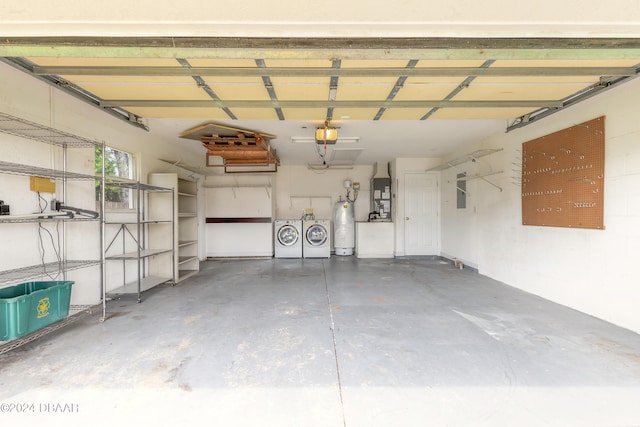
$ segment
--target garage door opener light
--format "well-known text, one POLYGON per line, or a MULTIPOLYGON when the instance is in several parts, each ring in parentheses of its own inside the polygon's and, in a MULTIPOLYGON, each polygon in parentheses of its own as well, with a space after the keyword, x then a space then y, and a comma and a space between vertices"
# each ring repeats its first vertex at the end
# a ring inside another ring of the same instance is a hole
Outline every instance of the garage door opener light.
POLYGON ((315 135, 316 143, 318 144, 331 145, 335 144, 338 138, 337 128, 329 127, 329 122, 325 121, 324 127, 320 127, 316 129, 315 135))

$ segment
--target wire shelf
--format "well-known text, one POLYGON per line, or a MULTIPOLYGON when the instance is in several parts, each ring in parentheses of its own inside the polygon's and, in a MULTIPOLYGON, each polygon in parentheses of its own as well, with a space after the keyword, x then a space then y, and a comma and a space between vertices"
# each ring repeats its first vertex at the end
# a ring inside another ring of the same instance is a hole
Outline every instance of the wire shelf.
POLYGON ((162 187, 141 183, 138 181, 122 178, 108 176, 105 179, 105 187, 115 187, 126 188, 150 192, 171 192, 174 190, 172 188, 168 188, 162 187))
POLYGON ((69 316, 66 318, 43 328, 23 337, 10 341, 0 341, 0 355, 1 355, 33 341, 55 331, 65 327, 95 313, 100 309, 100 305, 89 306, 81 311, 69 316))
POLYGON ((83 180, 95 180, 98 178, 94 175, 83 174, 51 169, 0 161, 0 172, 17 175, 31 176, 35 176, 52 179, 83 180))
POLYGON ((27 215, 12 215, 0 216, 0 224, 5 223, 36 223, 45 222, 66 221, 70 222, 83 221, 99 221, 101 218, 83 217, 76 216, 72 217, 67 215, 53 216, 49 213, 45 212, 46 213, 27 215))
MULTIPOLYGON (((48 274, 57 274, 63 271, 60 267, 62 263, 54 262, 50 262, 48 263, 35 265, 8 270, 0 271, 0 287, 4 287, 42 277, 48 274)), ((101 260, 69 260, 64 263, 66 267, 64 270, 68 271, 75 270, 101 264, 101 260)))
POLYGON ((58 130, 33 122, 12 116, 5 113, 0 113, 0 132, 63 147, 84 147, 103 146, 102 142, 95 141, 58 130))

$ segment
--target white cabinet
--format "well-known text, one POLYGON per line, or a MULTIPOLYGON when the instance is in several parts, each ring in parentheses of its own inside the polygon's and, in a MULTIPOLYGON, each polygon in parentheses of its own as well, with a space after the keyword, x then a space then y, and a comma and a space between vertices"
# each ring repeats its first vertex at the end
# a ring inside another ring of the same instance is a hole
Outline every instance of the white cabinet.
POLYGON ((356 222, 356 244, 355 253, 358 258, 394 258, 394 224, 391 222, 356 222))
MULTIPOLYGON (((175 189, 173 204, 166 200, 150 199, 149 208, 152 215, 159 215, 172 209, 176 219, 174 226, 174 239, 175 251, 173 265, 151 265, 152 270, 157 273, 162 273, 174 268, 177 273, 175 282, 179 282, 199 272, 198 242, 197 193, 197 182, 192 180, 181 177, 175 173, 151 173, 149 177, 149 184, 157 186, 175 189)), ((150 236, 151 241, 162 238, 162 236, 152 232, 150 236)))

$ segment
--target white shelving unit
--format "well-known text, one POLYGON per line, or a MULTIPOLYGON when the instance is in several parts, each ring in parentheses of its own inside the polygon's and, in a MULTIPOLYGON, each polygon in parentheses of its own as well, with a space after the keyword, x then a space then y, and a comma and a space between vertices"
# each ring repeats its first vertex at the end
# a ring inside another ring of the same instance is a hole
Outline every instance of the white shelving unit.
POLYGON ((174 209, 170 207, 163 211, 158 211, 151 213, 146 207, 155 200, 160 199, 172 205, 175 198, 174 189, 144 184, 134 181, 118 180, 108 182, 104 185, 130 188, 136 192, 136 219, 131 221, 121 220, 105 220, 105 227, 117 227, 117 230, 105 247, 105 260, 110 262, 117 261, 121 262, 122 273, 123 277, 121 286, 105 291, 104 299, 116 298, 126 295, 136 295, 138 302, 142 302, 142 293, 160 284, 168 282, 176 282, 175 270, 165 269, 160 275, 153 272, 155 264, 161 265, 172 264, 175 250, 174 240, 175 220, 174 209), (127 273, 131 267, 133 263, 135 271, 132 281, 127 273))
MULTIPOLYGON (((176 248, 173 266, 165 265, 152 265, 152 271, 157 274, 165 273, 169 268, 173 268, 177 273, 176 282, 179 282, 199 272, 198 245, 197 191, 197 182, 189 179, 183 178, 175 173, 151 173, 149 177, 149 184, 175 189, 172 207, 167 200, 155 199, 150 202, 150 213, 157 214, 172 209, 176 218, 174 226, 174 244, 176 248)), ((156 235, 151 233, 150 240, 156 240, 156 235)))

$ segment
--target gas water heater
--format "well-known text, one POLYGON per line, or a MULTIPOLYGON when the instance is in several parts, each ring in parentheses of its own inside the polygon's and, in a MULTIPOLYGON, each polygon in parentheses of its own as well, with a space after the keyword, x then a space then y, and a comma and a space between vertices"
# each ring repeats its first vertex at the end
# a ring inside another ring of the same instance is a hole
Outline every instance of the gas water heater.
POLYGON ((354 206, 355 198, 357 198, 357 192, 359 188, 359 184, 348 180, 343 184, 347 190, 347 198, 343 202, 341 198, 334 206, 334 241, 335 255, 346 256, 353 255, 355 246, 355 227, 354 206), (354 190, 354 197, 353 201, 350 199, 349 194, 352 187, 354 190))
POLYGON ((353 255, 355 244, 355 231, 354 206, 352 202, 347 200, 345 201, 339 201, 335 204, 334 215, 334 239, 335 255, 339 255, 344 256, 353 255))

